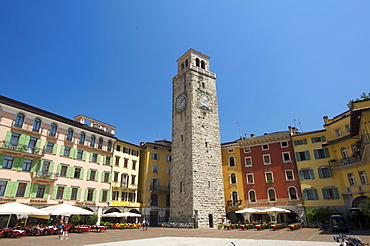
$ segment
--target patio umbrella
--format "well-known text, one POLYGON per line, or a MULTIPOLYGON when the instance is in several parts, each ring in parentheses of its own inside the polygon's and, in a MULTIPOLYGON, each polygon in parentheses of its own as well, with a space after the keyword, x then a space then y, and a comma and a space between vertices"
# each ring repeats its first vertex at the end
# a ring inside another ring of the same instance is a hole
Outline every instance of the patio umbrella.
POLYGON ((56 215, 69 216, 74 214, 87 215, 92 215, 95 213, 88 210, 84 209, 83 208, 67 204, 58 204, 60 205, 55 205, 47 207, 40 209, 45 212, 46 212, 51 215, 56 215))
POLYGON ((270 213, 290 213, 291 211, 281 208, 276 207, 272 207, 267 209, 261 211, 261 212, 270 213))
POLYGON ((121 217, 125 217, 127 216, 123 213, 117 212, 110 212, 112 213, 107 213, 102 215, 102 217, 107 217, 116 218, 121 217))
POLYGON ((257 213, 261 211, 256 209, 250 208, 246 208, 241 210, 235 211, 235 213, 257 213))
POLYGON ((23 204, 15 202, 11 202, 13 203, 8 203, 0 205, 0 214, 4 214, 8 215, 9 213, 9 217, 8 221, 7 226, 8 228, 10 220, 12 214, 21 215, 47 215, 49 214, 39 209, 23 204))
POLYGON ((124 214, 124 217, 141 217, 141 215, 136 213, 128 212, 125 212, 121 214, 124 214))

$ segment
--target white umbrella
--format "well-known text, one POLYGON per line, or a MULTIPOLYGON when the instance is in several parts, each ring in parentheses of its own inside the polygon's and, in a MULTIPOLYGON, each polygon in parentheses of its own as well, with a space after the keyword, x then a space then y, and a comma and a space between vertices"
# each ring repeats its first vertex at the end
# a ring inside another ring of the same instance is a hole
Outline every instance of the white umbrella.
POLYGON ((273 207, 266 209, 261 211, 261 212, 268 213, 290 213, 291 211, 281 208, 273 207))
POLYGON ((256 209, 250 208, 246 208, 241 210, 235 211, 235 213, 257 213, 261 211, 256 209))
POLYGON ((102 215, 102 217, 111 217, 115 218, 120 217, 127 217, 124 213, 116 212, 110 212, 112 213, 107 213, 102 215))
POLYGON ((124 217, 141 217, 141 215, 136 213, 128 212, 125 212, 121 214, 124 214, 124 217))
POLYGON ((83 208, 67 204, 58 204, 60 205, 55 205, 47 207, 40 209, 50 214, 51 215, 58 215, 69 216, 74 214, 87 215, 92 215, 95 213, 88 210, 84 209, 83 208))
POLYGON ((0 214, 9 214, 9 220, 8 218, 7 228, 8 226, 10 221, 11 215, 15 214, 18 215, 47 215, 49 214, 39 209, 23 204, 15 202, 11 202, 13 203, 8 203, 0 205, 0 214))

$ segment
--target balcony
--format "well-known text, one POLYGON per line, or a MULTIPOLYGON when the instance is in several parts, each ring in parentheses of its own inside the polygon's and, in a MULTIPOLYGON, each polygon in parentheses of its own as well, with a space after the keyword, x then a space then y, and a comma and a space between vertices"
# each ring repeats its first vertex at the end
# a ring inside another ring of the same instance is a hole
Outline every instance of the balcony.
POLYGON ((40 172, 35 172, 33 179, 35 180, 44 181, 56 181, 58 179, 58 175, 57 173, 47 172, 42 171, 40 172))
POLYGON ((170 191, 170 187, 164 186, 155 186, 151 185, 150 188, 151 191, 157 191, 168 192, 170 191))
POLYGON ((30 147, 27 145, 13 144, 8 141, 2 141, 1 144, 1 148, 17 152, 22 152, 35 155, 42 155, 43 153, 41 148, 31 147, 30 147))
POLYGON ((127 184, 123 183, 113 182, 112 184, 112 188, 119 189, 137 190, 138 189, 138 185, 132 184, 127 184))
POLYGON ((241 206, 242 202, 242 200, 228 200, 227 203, 228 206, 231 207, 237 207, 241 206))
POLYGON ((41 134, 42 130, 42 129, 39 125, 29 124, 22 121, 13 120, 12 125, 12 127, 20 129, 27 131, 36 133, 41 134))

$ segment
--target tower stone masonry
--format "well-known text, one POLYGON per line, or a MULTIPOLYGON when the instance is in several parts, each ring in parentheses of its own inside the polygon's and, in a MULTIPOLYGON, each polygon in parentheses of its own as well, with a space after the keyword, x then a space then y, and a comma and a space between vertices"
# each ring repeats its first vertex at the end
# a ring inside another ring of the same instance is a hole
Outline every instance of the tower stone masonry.
POLYGON ((209 57, 197 51, 190 49, 177 60, 178 66, 178 74, 173 77, 172 143, 171 198, 170 221, 194 222, 198 228, 214 227, 225 214, 220 137, 217 94, 216 89, 216 74, 210 72, 209 57))

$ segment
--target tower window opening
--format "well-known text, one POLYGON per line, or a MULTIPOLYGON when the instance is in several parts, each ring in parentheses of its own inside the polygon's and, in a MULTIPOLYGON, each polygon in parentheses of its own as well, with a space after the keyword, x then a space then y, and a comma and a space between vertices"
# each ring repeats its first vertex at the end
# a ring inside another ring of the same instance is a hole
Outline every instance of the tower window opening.
POLYGON ((189 62, 187 61, 189 60, 185 60, 185 67, 187 67, 189 62))
POLYGON ((200 61, 197 57, 195 61, 197 67, 201 66, 200 65, 200 61))
POLYGON ((202 88, 205 89, 205 84, 206 83, 202 82, 202 88))
POLYGON ((205 63, 202 59, 201 64, 201 68, 204 69, 205 69, 205 63))
POLYGON ((184 63, 182 63, 181 66, 181 70, 185 69, 184 68, 184 63))
POLYGON ((208 142, 205 142, 205 147, 208 148, 208 142))

